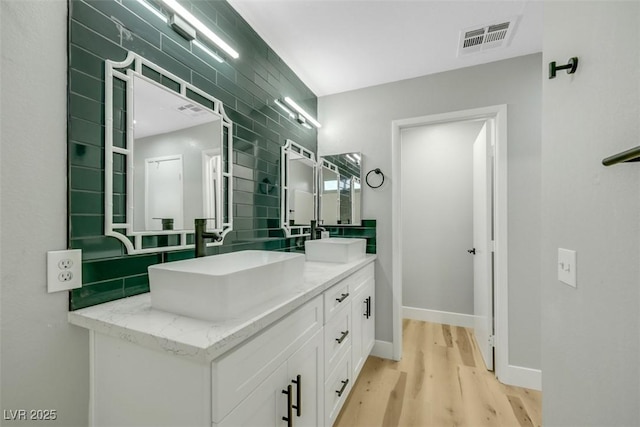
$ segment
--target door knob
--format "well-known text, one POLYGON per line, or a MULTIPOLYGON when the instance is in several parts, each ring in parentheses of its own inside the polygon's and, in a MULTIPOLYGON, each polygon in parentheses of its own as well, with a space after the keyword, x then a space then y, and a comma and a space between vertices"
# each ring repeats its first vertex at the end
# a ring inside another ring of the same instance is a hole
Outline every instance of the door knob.
POLYGON ((473 248, 466 251, 469 252, 469 253, 474 255, 476 254, 476 250, 477 249, 473 248))

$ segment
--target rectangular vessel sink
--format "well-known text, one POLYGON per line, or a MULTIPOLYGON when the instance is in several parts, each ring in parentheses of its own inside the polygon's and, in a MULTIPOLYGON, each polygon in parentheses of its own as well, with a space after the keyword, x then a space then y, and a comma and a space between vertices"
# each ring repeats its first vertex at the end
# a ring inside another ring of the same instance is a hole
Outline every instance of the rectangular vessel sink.
POLYGON ((366 248, 366 239, 354 238, 325 238, 327 239, 309 240, 305 241, 305 251, 307 261, 342 263, 346 263, 365 258, 366 248))
POLYGON ((277 296, 285 293, 302 284, 305 255, 267 251, 241 251, 230 253, 148 266, 152 307, 158 309, 186 316, 213 321, 221 321, 237 317, 277 296))

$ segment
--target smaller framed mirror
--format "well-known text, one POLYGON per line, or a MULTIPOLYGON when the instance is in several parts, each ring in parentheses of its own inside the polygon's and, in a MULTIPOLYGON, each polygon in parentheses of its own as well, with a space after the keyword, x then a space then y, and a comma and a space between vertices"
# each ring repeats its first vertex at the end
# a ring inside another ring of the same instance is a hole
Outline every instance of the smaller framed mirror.
POLYGON ((361 153, 355 152, 321 156, 319 160, 320 165, 319 180, 319 220, 322 225, 361 225, 361 204, 362 196, 361 185, 362 157, 361 153))
POLYGON ((317 220, 317 165, 314 153, 297 144, 293 140, 288 140, 281 150, 281 226, 285 231, 286 237, 310 235, 311 220, 317 220))

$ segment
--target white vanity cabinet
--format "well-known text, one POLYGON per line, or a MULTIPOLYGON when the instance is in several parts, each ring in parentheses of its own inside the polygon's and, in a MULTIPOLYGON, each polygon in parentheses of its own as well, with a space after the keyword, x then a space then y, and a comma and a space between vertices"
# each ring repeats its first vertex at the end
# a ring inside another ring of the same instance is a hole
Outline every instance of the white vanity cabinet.
POLYGON ((305 299, 269 321, 272 311, 225 323, 210 323, 151 309, 148 296, 140 296, 86 309, 70 314, 71 323, 90 329, 91 368, 90 426, 198 426, 202 427, 273 426, 332 426, 373 346, 374 267, 370 257, 368 262, 342 267, 313 262, 308 266, 309 282, 319 284, 304 291, 305 299))
POLYGON ((324 301, 325 323, 324 327, 325 343, 325 417, 324 422, 327 427, 333 425, 366 359, 373 348, 374 338, 373 298, 375 281, 374 276, 374 264, 368 265, 349 276, 324 293, 324 301))

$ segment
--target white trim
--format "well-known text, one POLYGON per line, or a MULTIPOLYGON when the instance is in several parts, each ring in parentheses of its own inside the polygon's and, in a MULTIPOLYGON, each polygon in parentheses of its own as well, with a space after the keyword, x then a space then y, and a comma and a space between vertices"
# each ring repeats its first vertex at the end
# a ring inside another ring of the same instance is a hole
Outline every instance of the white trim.
POLYGON ((528 368, 514 365, 507 365, 506 374, 501 375, 498 379, 505 384, 541 391, 542 389, 542 377, 541 370, 528 368))
POLYGON ((400 360, 398 359, 394 359, 393 354, 393 344, 392 342, 376 340, 372 349, 371 355, 382 358, 394 360, 400 360))
POLYGON ((455 326, 459 326, 469 328, 474 328, 475 316, 473 315, 451 312, 426 309, 403 306, 403 318, 430 322, 455 326))
POLYGON ((494 303, 495 333, 497 345, 495 349, 495 372, 498 379, 508 371, 508 292, 507 201, 507 104, 499 105, 392 121, 392 180, 392 233, 394 237, 392 245, 392 266, 393 270, 392 283, 393 303, 392 307, 393 359, 400 360, 402 352, 402 228, 401 183, 401 130, 413 127, 468 120, 485 119, 495 119, 495 139, 496 161, 494 173, 495 250, 495 266, 494 303))
POLYGON ((90 387, 89 402, 89 415, 88 419, 90 427, 95 426, 95 396, 96 392, 95 387, 95 330, 89 330, 90 357, 89 364, 90 387))

